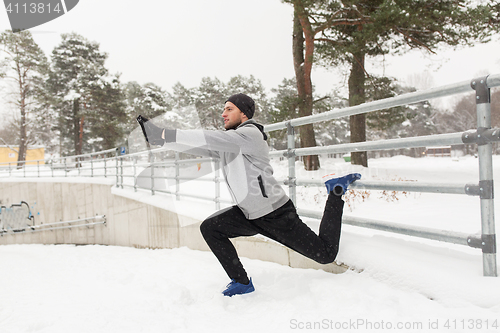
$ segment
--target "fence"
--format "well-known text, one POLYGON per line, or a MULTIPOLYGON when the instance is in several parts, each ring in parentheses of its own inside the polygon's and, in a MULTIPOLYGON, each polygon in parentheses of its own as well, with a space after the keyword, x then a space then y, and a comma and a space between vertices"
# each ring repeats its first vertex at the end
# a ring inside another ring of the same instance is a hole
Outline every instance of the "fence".
POLYGON ((83 227, 88 228, 95 225, 106 225, 106 215, 98 215, 93 217, 92 217, 73 220, 56 222, 51 223, 47 223, 36 225, 30 225, 26 223, 19 228, 15 229, 11 229, 5 228, 0 229, 0 237, 14 235, 21 233, 30 233, 46 231, 51 231, 63 229, 81 228, 83 227))
POLYGON ((113 175, 116 168, 116 157, 120 154, 121 150, 117 148, 92 153, 70 156, 56 157, 52 157, 48 159, 30 160, 30 164, 23 163, 27 161, 15 162, 0 162, 0 176, 29 177, 51 177, 88 176, 92 177, 97 176, 104 176, 113 175))
MULTIPOLYGON (((435 146, 445 146, 461 144, 478 144, 479 180, 478 184, 440 184, 358 181, 353 184, 352 188, 372 190, 390 190, 471 195, 480 197, 481 215, 481 235, 470 235, 463 233, 408 226, 388 222, 344 216, 343 223, 351 225, 463 245, 481 249, 483 254, 483 275, 488 276, 497 276, 496 244, 494 213, 494 191, 492 165, 492 142, 500 142, 500 129, 491 129, 491 115, 490 88, 500 86, 500 75, 491 75, 474 80, 395 97, 264 126, 266 132, 287 129, 287 150, 271 151, 270 156, 288 158, 288 177, 281 182, 288 187, 290 199, 296 202, 296 186, 324 186, 320 180, 308 181, 297 179, 295 167, 296 157, 326 153, 341 153, 435 146), (472 129, 465 132, 367 142, 343 144, 319 147, 295 148, 295 128, 303 125, 425 101, 431 99, 469 92, 475 90, 477 117, 477 129, 472 129)), ((157 156, 166 155, 166 150, 161 148, 145 152, 124 155, 120 155, 115 150, 71 157, 69 162, 60 160, 43 166, 23 166, 22 171, 0 164, 0 176, 34 176, 41 177, 47 173, 51 176, 116 176, 116 186, 133 188, 136 192, 139 188, 147 188, 153 194, 161 192, 174 194, 179 200, 182 196, 213 201, 217 210, 221 203, 231 203, 221 197, 220 178, 218 161, 210 159, 180 159, 177 153, 173 159, 155 161, 157 156), (193 175, 181 175, 180 165, 200 165, 204 163, 211 164, 215 173, 207 173, 205 177, 196 177, 197 181, 214 183, 214 195, 198 195, 180 191, 180 185, 183 180, 193 180, 193 175), (159 185, 158 179, 171 180, 175 185, 175 191, 159 185), (98 159, 100 153, 116 155, 98 159)), ((321 212, 298 209, 299 214, 306 217, 321 218, 321 212)))
POLYGON ((232 204, 232 200, 221 198, 221 183, 225 182, 220 176, 220 169, 218 160, 210 158, 201 158, 181 159, 178 152, 173 159, 158 158, 158 156, 167 152, 163 147, 146 152, 140 152, 118 157, 119 163, 117 163, 116 186, 132 188, 136 191, 139 189, 148 189, 153 195, 157 192, 175 195, 178 200, 182 197, 213 201, 216 209, 220 209, 220 203, 232 204), (182 181, 193 181, 209 183, 212 182, 215 184, 213 196, 196 194, 186 191, 182 192, 180 189, 182 181), (210 166, 204 170, 202 174, 193 175, 193 173, 181 174, 185 169, 180 166, 187 165, 198 166, 202 164, 209 164, 210 166), (175 191, 168 189, 172 186, 165 186, 165 181, 175 186, 175 191), (126 172, 126 170, 132 170, 132 172, 126 172))

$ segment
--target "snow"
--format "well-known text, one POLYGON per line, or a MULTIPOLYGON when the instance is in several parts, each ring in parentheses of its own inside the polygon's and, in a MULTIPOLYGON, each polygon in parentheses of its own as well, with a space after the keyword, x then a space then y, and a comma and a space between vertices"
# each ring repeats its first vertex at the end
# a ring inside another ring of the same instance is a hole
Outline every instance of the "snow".
MULTIPOLYGON (((377 253, 390 258, 385 266, 367 265, 364 271, 349 271, 339 276, 315 270, 296 269, 256 260, 242 259, 257 288, 253 294, 228 298, 221 295, 222 283, 226 278, 212 254, 188 249, 154 250, 99 246, 37 245, 12 245, 0 247, 0 263, 5 273, 0 277, 4 289, 0 301, 0 324, 3 332, 232 332, 286 332, 318 322, 335 326, 355 322, 359 330, 366 329, 369 322, 375 325, 421 324, 424 329, 437 319, 443 330, 446 320, 479 319, 493 321, 499 314, 498 298, 499 292, 498 279, 479 277, 480 273, 450 265, 459 264, 477 267, 473 258, 435 251, 435 257, 447 256, 451 258, 447 266, 436 271, 435 262, 426 250, 410 245, 405 254, 411 255, 413 264, 383 250, 391 251, 389 246, 381 246, 380 239, 366 244, 375 247, 377 253), (441 275, 446 269, 450 273, 441 275)), ((401 246, 396 242, 388 242, 393 246, 401 246)))
MULTIPOLYGON (((220 293, 229 280, 211 252, 196 251, 185 248, 156 250, 94 245, 84 246, 58 245, 0 245, 0 283, 3 287, 0 299, 0 322, 1 332, 247 332, 336 331, 348 332, 385 330, 407 332, 445 331, 454 332, 498 332, 500 328, 500 278, 482 277, 482 252, 476 249, 344 225, 338 261, 351 267, 346 273, 335 275, 320 270, 296 269, 272 263, 241 258, 256 288, 255 293, 228 298, 220 293)), ((475 197, 426 193, 390 194, 372 190, 369 196, 350 196, 344 214, 407 224, 471 233, 480 232, 479 199, 475 197)), ((340 159, 322 159, 322 168, 317 172, 305 172, 297 162, 297 178, 320 179, 323 174, 361 171, 364 180, 391 180, 454 183, 478 183, 478 165, 475 157, 413 158, 398 156, 369 160, 369 169, 354 167, 340 159)), ((322 210, 326 196, 322 188, 306 187, 298 191, 298 207, 322 210)), ((113 188, 116 194, 134 196, 140 200, 156 200, 156 205, 161 205, 161 197, 131 190, 113 188)), ((278 178, 286 175, 287 161, 275 161, 274 168, 278 178)), ((494 173, 496 180, 500 175, 500 158, 494 155, 494 173)), ((180 212, 186 212, 190 206, 171 201, 180 212)), ((207 205, 196 212, 209 214, 214 208, 207 205)), ((304 219, 314 230, 319 226, 316 220, 304 219)), ((207 195, 213 194, 213 184, 207 183, 207 195)), ((194 182, 181 183, 187 190, 194 182)), ((500 213, 496 202, 496 215, 500 213)))
MULTIPOLYGON (((64 101, 72 101, 82 97, 82 95, 74 90, 73 89, 69 91, 67 95, 64 96, 64 101)), ((69 84, 69 86, 72 86, 72 84, 69 84)))

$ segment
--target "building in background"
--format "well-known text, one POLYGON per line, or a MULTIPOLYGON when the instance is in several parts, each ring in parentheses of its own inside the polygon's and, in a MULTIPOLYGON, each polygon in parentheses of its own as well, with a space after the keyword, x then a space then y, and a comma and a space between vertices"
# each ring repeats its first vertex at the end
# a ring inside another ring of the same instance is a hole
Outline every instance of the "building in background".
MULTIPOLYGON (((0 165, 5 166, 5 163, 17 163, 18 157, 18 151, 19 147, 10 145, 11 146, 0 145, 0 165)), ((34 145, 28 147, 26 154, 26 158, 27 164, 37 164, 37 161, 39 161, 39 164, 44 164, 45 152, 45 148, 42 146, 38 146, 34 145)))

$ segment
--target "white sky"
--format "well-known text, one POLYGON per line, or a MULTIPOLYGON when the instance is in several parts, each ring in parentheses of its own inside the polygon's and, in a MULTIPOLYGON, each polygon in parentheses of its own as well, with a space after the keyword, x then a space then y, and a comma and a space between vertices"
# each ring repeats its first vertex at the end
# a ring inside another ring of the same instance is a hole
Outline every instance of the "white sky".
MULTIPOLYGON (((139 2, 128 0, 116 1, 80 0, 76 7, 60 18, 31 29, 35 40, 49 56, 53 48, 60 43, 62 33, 76 32, 88 39, 100 43, 100 48, 109 55, 106 65, 112 73, 122 72, 122 82, 135 81, 141 83, 154 82, 169 91, 177 81, 189 88, 199 85, 202 77, 216 77, 224 81, 239 74, 246 76, 252 75, 261 80, 267 90, 277 87, 285 77, 290 78, 294 76, 291 51, 292 17, 292 7, 277 0, 198 0, 168 1, 152 0, 139 2)), ((368 65, 368 70, 393 76, 404 81, 427 70, 433 77, 419 88, 435 87, 462 81, 468 81, 480 74, 489 73, 493 74, 500 73, 500 46, 497 37, 496 42, 460 51, 443 51, 435 55, 426 55, 420 51, 397 57, 386 57, 381 68, 381 57, 368 65)), ((318 67, 313 73, 313 81, 319 94, 338 89, 346 82, 341 74, 345 69, 327 70, 318 67)), ((0 31, 10 29, 6 10, 0 10, 0 31)))

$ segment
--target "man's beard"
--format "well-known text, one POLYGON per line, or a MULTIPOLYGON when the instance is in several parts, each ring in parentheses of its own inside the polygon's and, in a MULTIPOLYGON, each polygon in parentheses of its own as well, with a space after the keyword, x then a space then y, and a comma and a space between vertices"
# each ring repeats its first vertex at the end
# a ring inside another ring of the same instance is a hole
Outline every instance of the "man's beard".
POLYGON ((228 130, 234 130, 240 125, 241 125, 242 122, 240 121, 236 123, 231 126, 231 127, 225 129, 228 130))

